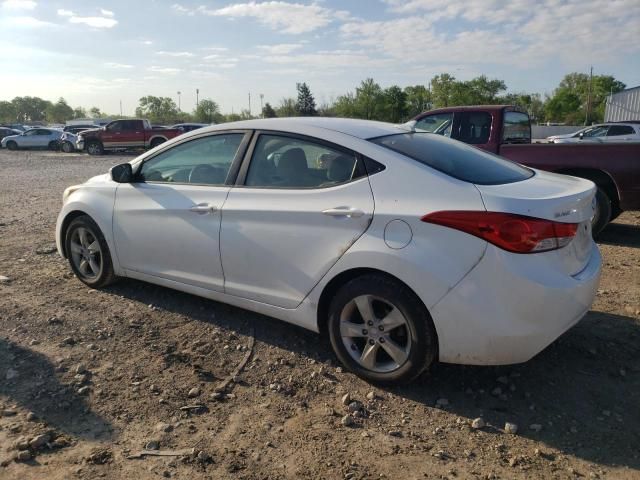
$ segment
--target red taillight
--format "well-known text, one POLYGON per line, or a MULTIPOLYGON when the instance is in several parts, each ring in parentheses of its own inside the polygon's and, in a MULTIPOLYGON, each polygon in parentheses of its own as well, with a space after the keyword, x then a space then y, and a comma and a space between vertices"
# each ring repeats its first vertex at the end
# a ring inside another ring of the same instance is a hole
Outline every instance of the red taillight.
POLYGON ((507 213, 475 211, 441 211, 428 214, 421 218, 423 222, 435 224, 459 230, 483 239, 507 251, 518 253, 533 253, 552 250, 566 246, 573 238, 577 231, 578 224, 570 223, 563 223, 542 219, 507 213))

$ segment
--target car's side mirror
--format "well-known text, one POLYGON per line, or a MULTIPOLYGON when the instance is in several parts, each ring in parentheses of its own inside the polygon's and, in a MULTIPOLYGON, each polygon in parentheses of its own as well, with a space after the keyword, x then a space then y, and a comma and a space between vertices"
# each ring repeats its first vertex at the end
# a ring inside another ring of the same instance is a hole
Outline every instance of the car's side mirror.
POLYGON ((133 180, 133 171, 131 163, 124 163, 115 166, 110 169, 110 174, 113 181, 117 183, 131 183, 133 180))
POLYGON ((580 140, 582 140, 584 136, 584 133, 580 133, 579 136, 580 140))

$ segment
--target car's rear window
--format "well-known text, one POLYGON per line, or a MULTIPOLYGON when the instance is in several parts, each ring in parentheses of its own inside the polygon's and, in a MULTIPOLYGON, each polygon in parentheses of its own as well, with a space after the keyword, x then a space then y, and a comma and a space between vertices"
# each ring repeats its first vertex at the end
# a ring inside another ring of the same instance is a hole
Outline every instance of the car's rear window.
POLYGON ((370 139, 372 142, 404 155, 455 178, 471 183, 485 185, 491 185, 511 183, 526 180, 534 175, 533 171, 520 165, 463 143, 440 136, 428 133, 408 133, 397 134, 370 139))

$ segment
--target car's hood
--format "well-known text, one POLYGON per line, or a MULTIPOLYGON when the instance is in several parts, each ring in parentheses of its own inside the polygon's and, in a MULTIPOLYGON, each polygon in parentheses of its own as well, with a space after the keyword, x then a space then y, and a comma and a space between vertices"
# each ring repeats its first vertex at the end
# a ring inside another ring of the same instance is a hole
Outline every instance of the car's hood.
POLYGON ((104 183, 109 182, 111 179, 109 172, 108 173, 102 174, 89 178, 86 182, 85 180, 84 184, 91 184, 104 183))
POLYGON ((555 135, 547 137, 548 140, 561 139, 566 138, 570 138, 574 136, 575 134, 575 132, 568 134, 563 134, 555 135))
POLYGON ((7 140, 15 139, 19 138, 21 135, 11 135, 3 138, 2 141, 3 143, 9 141, 7 140))
POLYGON ((96 128, 92 129, 88 129, 78 133, 77 135, 79 136, 83 136, 89 134, 95 133, 101 131, 101 128, 96 128))

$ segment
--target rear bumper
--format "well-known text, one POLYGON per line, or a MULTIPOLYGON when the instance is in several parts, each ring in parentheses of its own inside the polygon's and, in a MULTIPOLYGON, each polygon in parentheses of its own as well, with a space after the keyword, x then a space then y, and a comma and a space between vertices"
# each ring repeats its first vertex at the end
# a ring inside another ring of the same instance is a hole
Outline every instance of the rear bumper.
POLYGON ((579 321, 591 307, 599 282, 602 260, 597 246, 593 243, 589 262, 580 273, 570 276, 559 271, 553 254, 518 255, 508 253, 490 245, 480 263, 432 309, 432 316, 438 333, 440 361, 452 363, 483 365, 502 365, 526 362, 546 347, 579 321))

